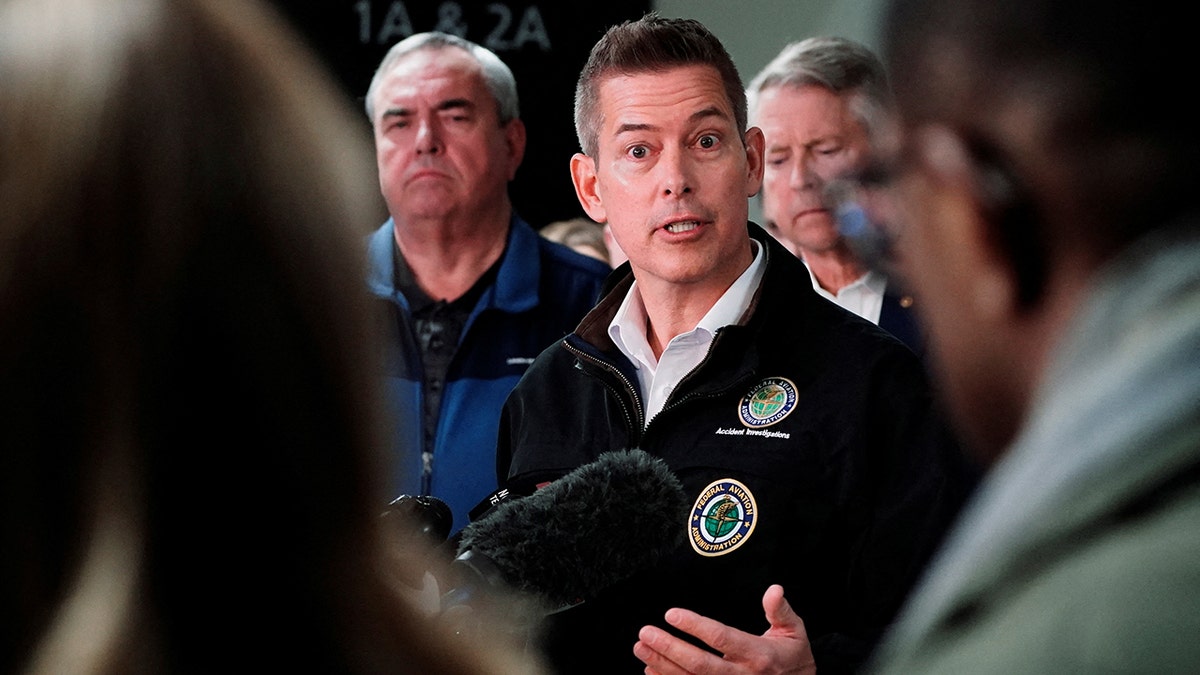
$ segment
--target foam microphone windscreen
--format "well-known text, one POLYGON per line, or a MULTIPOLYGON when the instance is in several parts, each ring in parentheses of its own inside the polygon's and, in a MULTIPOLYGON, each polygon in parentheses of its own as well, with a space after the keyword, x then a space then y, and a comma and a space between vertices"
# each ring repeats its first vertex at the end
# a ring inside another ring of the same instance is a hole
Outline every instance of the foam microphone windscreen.
POLYGON ((488 515, 464 528, 459 548, 460 558, 482 557, 495 568, 508 586, 540 597, 559 607, 575 604, 653 564, 683 542, 690 505, 676 476, 663 461, 637 449, 604 453, 594 461, 577 468, 526 497, 502 503, 488 515))

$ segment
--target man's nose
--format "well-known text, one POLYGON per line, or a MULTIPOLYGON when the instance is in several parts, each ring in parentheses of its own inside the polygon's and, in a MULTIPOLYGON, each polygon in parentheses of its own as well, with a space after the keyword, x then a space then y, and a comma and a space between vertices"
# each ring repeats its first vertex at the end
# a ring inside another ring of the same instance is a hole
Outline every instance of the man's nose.
POLYGON ((821 180, 814 167, 814 161, 812 157, 805 152, 796 156, 791 163, 789 186, 796 190, 801 190, 814 188, 820 184, 821 180))
POLYGON ((694 169, 685 150, 665 150, 660 161, 663 196, 680 196, 694 192, 695 187, 694 169))
POLYGON ((425 154, 436 155, 441 151, 440 132, 435 121, 430 118, 422 118, 417 123, 417 131, 415 139, 415 146, 418 154, 425 154))

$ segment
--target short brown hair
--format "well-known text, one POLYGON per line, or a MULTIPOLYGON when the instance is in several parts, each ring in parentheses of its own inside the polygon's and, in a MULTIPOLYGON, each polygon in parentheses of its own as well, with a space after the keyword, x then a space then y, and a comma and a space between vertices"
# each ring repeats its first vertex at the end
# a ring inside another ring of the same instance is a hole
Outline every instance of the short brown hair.
POLYGON ((668 19, 651 12, 638 20, 625 22, 609 29, 593 48, 578 80, 575 98, 575 126, 581 149, 587 155, 595 157, 598 143, 599 115, 599 84, 603 78, 612 75, 659 71, 678 66, 707 65, 716 69, 720 75, 740 132, 747 128, 747 109, 745 92, 737 69, 721 42, 701 23, 692 19, 668 19))

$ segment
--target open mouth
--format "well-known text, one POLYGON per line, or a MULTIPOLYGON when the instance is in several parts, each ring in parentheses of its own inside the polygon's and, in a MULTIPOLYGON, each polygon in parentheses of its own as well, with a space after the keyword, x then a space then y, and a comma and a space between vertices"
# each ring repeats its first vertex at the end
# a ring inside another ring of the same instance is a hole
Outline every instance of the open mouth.
POLYGON ((684 221, 673 223, 666 225, 664 229, 673 234, 677 234, 686 232, 699 228, 700 222, 692 220, 694 221, 684 221))

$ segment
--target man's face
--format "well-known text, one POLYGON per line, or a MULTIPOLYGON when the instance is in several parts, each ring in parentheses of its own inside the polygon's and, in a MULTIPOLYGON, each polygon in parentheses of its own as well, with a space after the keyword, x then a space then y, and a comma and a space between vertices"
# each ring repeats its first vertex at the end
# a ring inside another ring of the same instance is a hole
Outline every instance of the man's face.
POLYGON ((863 125, 851 109, 849 96, 841 96, 821 86, 809 85, 797 87, 784 85, 770 88, 760 93, 755 123, 763 130, 766 140, 765 163, 762 200, 764 217, 777 226, 779 236, 803 252, 821 253, 834 248, 841 240, 833 214, 823 198, 824 189, 828 183, 860 167, 865 160, 869 149, 869 138, 863 125))
POLYGON ((374 132, 381 189, 391 214, 400 222, 416 219, 467 217, 505 205, 507 185, 520 163, 524 148, 524 132, 519 119, 500 125, 495 100, 484 82, 479 64, 468 54, 457 48, 420 50, 402 58, 382 80, 375 103, 374 132))
POLYGON ((718 71, 709 65, 680 66, 663 71, 609 76, 600 82, 597 157, 577 155, 572 159, 572 174, 581 202, 591 218, 607 224, 630 262, 639 284, 699 284, 728 286, 751 261, 747 232, 748 200, 761 186, 762 137, 756 128, 742 136, 718 71))

